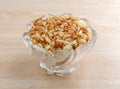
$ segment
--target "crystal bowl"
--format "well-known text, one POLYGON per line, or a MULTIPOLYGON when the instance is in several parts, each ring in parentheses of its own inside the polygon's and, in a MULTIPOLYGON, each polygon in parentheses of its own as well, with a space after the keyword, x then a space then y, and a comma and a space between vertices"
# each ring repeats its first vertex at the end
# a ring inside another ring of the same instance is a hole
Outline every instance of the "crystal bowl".
POLYGON ((30 29, 32 26, 33 22, 32 22, 28 24, 27 25, 27 29, 23 34, 24 42, 28 48, 29 48, 31 52, 35 57, 35 59, 38 59, 40 63, 40 67, 46 70, 48 74, 55 74, 59 76, 63 76, 67 74, 71 73, 76 69, 79 64, 80 60, 81 60, 88 54, 95 44, 96 40, 96 34, 95 29, 94 31, 90 25, 88 20, 84 18, 79 18, 79 20, 84 22, 84 24, 85 22, 88 29, 89 29, 91 34, 91 38, 88 42, 74 50, 58 50, 53 52, 47 51, 45 49, 38 45, 32 44, 31 38, 29 37, 28 33, 30 29))

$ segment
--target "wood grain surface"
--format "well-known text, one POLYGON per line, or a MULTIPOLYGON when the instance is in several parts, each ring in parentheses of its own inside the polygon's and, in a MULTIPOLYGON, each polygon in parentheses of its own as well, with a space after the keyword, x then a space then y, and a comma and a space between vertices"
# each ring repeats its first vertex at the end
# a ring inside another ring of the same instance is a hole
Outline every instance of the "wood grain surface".
POLYGON ((120 89, 120 1, 118 0, 50 0, 0 0, 0 89, 120 89), (98 36, 97 38, 97 42, 94 48, 85 59, 81 61, 79 66, 77 70, 72 74, 68 76, 62 77, 51 75, 46 74, 39 66, 39 61, 36 60, 29 52, 25 45, 24 46, 22 35, 26 28, 26 24, 37 17, 38 17, 43 14, 61 14, 64 13, 70 13, 76 16, 83 17, 89 19, 92 26, 97 32, 98 36))

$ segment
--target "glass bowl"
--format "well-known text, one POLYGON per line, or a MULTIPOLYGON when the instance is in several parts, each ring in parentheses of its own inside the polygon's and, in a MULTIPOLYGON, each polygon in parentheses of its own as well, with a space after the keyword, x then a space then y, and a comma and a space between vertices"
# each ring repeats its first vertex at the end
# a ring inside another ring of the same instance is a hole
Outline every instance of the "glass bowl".
MULTIPOLYGON (((90 51, 93 47, 96 41, 96 34, 95 30, 93 30, 89 23, 87 19, 81 18, 79 18, 79 20, 84 22, 89 30, 90 30, 91 35, 91 39, 88 42, 74 50, 58 50, 53 52, 47 51, 45 49, 38 45, 32 44, 31 39, 28 34, 29 31, 32 26, 33 22, 32 22, 27 25, 27 29, 26 32, 23 33, 24 42, 28 48, 29 48, 31 52, 35 57, 35 58, 39 60, 40 64, 40 67, 46 70, 48 74, 55 74, 59 76, 63 76, 63 75, 71 73, 76 69, 79 64, 80 60, 82 60, 90 51)), ((44 15, 43 17, 45 17, 44 15)))

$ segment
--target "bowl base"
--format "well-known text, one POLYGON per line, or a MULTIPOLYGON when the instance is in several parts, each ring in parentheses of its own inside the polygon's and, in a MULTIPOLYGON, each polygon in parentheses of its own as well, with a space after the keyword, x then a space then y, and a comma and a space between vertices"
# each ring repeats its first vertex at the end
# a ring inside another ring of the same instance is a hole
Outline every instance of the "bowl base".
POLYGON ((64 69, 57 69, 50 67, 52 68, 49 68, 43 64, 41 63, 40 62, 40 67, 44 69, 45 71, 46 69, 47 74, 54 74, 58 76, 64 76, 68 74, 71 74, 76 68, 77 67, 73 67, 64 69))

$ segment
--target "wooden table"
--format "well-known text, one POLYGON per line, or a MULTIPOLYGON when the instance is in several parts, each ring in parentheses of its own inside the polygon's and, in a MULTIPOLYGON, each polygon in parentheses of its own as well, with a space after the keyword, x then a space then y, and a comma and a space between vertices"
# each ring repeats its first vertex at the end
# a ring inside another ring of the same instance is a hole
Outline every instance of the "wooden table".
POLYGON ((22 0, 24 1, 18 0, 0 0, 0 89, 120 89, 120 1, 118 0, 91 0, 93 1, 87 0, 55 0, 51 1, 47 0, 22 0), (71 13, 76 16, 83 17, 89 19, 93 27, 97 32, 98 35, 97 42, 94 48, 85 59, 81 61, 78 69, 72 74, 68 76, 62 77, 60 77, 52 75, 47 75, 39 66, 39 62, 29 53, 27 48, 26 47, 23 42, 22 35, 26 28, 26 24, 35 18, 38 17, 43 14, 49 14, 47 13, 54 14, 71 13))

